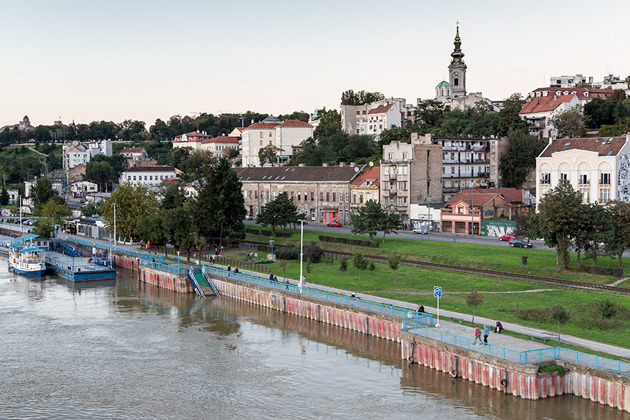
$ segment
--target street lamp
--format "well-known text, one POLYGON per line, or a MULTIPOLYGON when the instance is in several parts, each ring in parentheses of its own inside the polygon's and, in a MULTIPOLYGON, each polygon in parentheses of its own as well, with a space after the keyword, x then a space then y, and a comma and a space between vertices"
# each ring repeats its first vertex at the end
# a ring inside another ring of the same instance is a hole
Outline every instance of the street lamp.
POLYGON ((177 251, 178 257, 178 276, 180 273, 180 252, 179 250, 177 251))
POLYGON ((116 234, 116 203, 113 203, 113 207, 114 223, 114 245, 116 245, 116 239, 117 241, 116 234))
POLYGON ((301 224, 301 234, 300 259, 300 275, 298 287, 299 287, 299 294, 303 293, 302 292, 303 280, 303 226, 304 220, 302 219, 300 220, 301 224))

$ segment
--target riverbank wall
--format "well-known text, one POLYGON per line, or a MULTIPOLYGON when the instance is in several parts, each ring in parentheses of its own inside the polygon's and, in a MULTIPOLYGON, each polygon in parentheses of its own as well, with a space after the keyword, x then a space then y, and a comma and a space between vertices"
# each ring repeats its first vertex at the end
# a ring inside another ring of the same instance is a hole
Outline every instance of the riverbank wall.
POLYGON ((136 272, 139 280, 145 283, 176 292, 181 293, 194 293, 193 287, 186 275, 179 275, 154 268, 146 266, 140 264, 140 260, 137 258, 115 254, 114 257, 114 263, 116 267, 121 267, 136 272))

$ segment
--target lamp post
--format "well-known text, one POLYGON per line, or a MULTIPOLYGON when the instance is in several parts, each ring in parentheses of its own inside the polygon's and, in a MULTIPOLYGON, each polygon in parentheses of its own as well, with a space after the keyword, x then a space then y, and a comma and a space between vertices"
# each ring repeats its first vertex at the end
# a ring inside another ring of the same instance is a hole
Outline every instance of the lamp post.
POLYGON ((178 257, 178 276, 180 273, 180 252, 179 250, 177 251, 178 257))
POLYGON ((113 203, 113 207, 114 223, 114 247, 116 244, 116 239, 117 241, 116 232, 116 203, 113 203))
POLYGON ((301 236, 300 257, 300 276, 298 285, 300 294, 302 293, 303 279, 303 227, 304 219, 300 220, 301 224, 301 233, 300 238, 301 236))
POLYGON ((474 188, 472 192, 471 209, 471 236, 474 235, 474 188))

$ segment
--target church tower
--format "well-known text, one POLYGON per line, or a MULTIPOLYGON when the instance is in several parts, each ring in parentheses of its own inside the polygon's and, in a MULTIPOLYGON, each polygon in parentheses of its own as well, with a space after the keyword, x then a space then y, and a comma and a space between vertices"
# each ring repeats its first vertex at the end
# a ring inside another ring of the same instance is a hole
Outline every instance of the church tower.
POLYGON ((452 94, 454 98, 466 96, 466 71, 467 67, 463 59, 464 54, 461 50, 461 41, 459 33, 459 22, 457 22, 457 30, 454 42, 455 47, 453 53, 451 54, 452 60, 448 67, 449 71, 449 80, 452 87, 452 94))

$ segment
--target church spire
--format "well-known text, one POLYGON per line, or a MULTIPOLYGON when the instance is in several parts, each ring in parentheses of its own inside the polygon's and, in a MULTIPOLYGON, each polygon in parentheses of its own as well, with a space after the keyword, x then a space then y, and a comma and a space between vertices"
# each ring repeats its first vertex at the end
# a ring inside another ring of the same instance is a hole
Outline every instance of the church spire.
POLYGON ((451 54, 452 58, 451 65, 465 65, 463 58, 465 54, 461 50, 461 39, 459 33, 459 22, 457 22, 457 26, 456 35, 454 42, 455 47, 453 53, 451 54))

